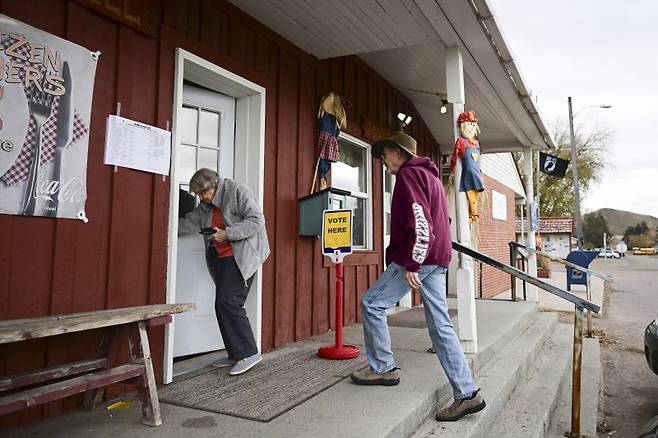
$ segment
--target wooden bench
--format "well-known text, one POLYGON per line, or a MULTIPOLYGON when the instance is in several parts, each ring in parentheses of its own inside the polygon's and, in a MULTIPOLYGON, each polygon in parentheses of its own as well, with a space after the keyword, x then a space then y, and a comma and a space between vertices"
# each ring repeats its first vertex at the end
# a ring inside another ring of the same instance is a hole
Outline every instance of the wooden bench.
POLYGON ((9 376, 0 376, 0 415, 63 398, 75 394, 85 392, 83 406, 92 410, 103 398, 105 385, 121 382, 134 384, 137 388, 142 408, 142 422, 151 426, 160 426, 162 422, 147 332, 147 327, 166 324, 172 321, 172 314, 193 310, 194 304, 160 304, 36 318, 0 321, 0 344, 15 342, 101 328, 105 328, 96 358, 34 370, 9 376), (132 363, 113 366, 120 345, 126 338, 128 342, 132 363))

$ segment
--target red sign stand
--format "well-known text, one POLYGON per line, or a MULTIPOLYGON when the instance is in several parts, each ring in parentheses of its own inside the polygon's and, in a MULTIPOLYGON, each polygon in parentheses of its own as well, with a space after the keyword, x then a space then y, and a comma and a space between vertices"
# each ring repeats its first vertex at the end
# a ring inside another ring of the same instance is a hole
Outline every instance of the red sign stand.
POLYGON ((342 262, 336 264, 336 324, 335 345, 321 347, 318 352, 319 356, 328 359, 340 359, 338 360, 356 358, 360 353, 358 347, 351 345, 342 345, 343 313, 343 266, 342 262))

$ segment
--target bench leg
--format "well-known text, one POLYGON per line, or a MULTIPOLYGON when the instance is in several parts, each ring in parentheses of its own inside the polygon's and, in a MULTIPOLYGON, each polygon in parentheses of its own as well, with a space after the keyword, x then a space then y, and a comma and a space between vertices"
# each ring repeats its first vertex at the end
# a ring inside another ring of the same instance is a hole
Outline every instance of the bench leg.
POLYGON ((142 406, 142 422, 150 426, 158 426, 162 424, 160 407, 150 349, 145 322, 141 321, 136 324, 132 324, 133 332, 130 338, 130 348, 133 361, 143 360, 145 368, 145 375, 143 381, 138 385, 138 393, 142 406))
MULTIPOLYGON (((127 328, 124 326, 115 326, 105 329, 99 348, 97 358, 106 358, 106 363, 103 369, 108 369, 112 368, 120 343, 126 333, 127 328)), ((105 387, 101 387, 93 390, 85 391, 83 399, 83 409, 88 410, 92 410, 102 403, 105 391, 105 387)))

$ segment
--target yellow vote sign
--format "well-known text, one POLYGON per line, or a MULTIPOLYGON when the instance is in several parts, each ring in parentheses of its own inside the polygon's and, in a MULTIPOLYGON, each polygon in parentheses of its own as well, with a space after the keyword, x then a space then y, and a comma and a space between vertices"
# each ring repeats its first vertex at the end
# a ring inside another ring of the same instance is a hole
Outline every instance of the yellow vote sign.
POLYGON ((353 212, 349 209, 341 210, 325 210, 323 213, 323 254, 330 257, 334 263, 340 263, 344 256, 352 253, 352 220, 353 212))

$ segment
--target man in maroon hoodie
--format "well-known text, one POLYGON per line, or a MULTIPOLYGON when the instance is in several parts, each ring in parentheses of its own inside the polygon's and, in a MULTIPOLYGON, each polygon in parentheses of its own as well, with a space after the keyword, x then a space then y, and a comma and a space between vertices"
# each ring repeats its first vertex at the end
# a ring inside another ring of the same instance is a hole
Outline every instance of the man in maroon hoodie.
POLYGON ((353 373, 351 377, 356 384, 393 386, 400 382, 399 373, 391 348, 390 332, 388 328, 386 310, 395 305, 410 289, 416 289, 422 294, 427 325, 434 350, 451 384, 455 401, 449 407, 437 411, 435 418, 439 421, 456 421, 466 415, 482 410, 486 404, 479 394, 462 348, 449 317, 446 296, 446 271, 451 259, 451 238, 450 221, 444 191, 439 179, 439 171, 430 158, 416 156, 416 140, 402 132, 396 132, 393 136, 375 143, 372 148, 372 155, 376 158, 381 158, 389 173, 396 175, 396 179, 391 208, 391 240, 386 252, 387 269, 378 280, 364 295, 361 301, 362 316, 369 369, 353 373))

